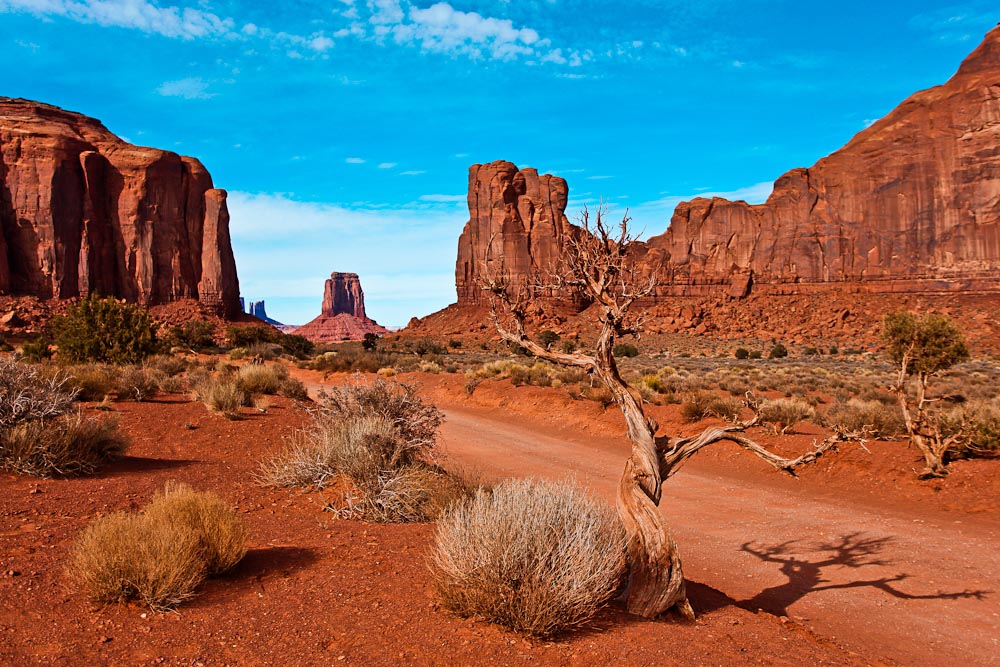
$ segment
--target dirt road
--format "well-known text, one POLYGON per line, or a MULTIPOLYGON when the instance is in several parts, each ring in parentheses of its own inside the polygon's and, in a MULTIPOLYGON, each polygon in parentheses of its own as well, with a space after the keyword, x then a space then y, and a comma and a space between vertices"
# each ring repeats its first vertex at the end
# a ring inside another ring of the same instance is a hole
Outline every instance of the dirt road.
MULTIPOLYGON (((757 480, 736 479, 692 463, 667 483, 661 507, 680 545, 694 605, 699 610, 698 583, 719 589, 741 607, 763 610, 800 621, 818 634, 861 654, 907 665, 1000 665, 1000 537, 995 520, 939 514, 925 507, 890 510, 812 494, 768 485, 766 472, 757 480)), ((610 502, 628 450, 622 441, 567 432, 550 423, 505 419, 495 410, 451 406, 445 409, 447 420, 442 429, 442 441, 448 457, 496 476, 574 477, 610 502)))

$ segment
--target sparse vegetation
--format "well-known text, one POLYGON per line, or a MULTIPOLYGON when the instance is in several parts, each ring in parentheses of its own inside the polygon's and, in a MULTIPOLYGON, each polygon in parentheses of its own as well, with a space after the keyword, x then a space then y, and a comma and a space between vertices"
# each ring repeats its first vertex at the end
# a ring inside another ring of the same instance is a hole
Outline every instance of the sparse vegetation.
POLYGON ((237 563, 245 553, 248 530, 231 508, 214 494, 194 491, 186 485, 168 485, 163 494, 157 496, 142 513, 119 512, 100 518, 84 530, 74 544, 68 569, 71 576, 91 599, 100 602, 117 602, 138 598, 155 610, 168 610, 190 598, 205 576, 224 572, 237 563))
POLYGON ((681 404, 681 415, 684 420, 693 423, 709 417, 715 417, 729 421, 734 421, 738 419, 743 406, 741 402, 733 397, 723 396, 711 391, 698 391, 689 395, 681 404))
POLYGON ((237 420, 241 418, 241 408, 252 405, 253 401, 252 395, 246 391, 240 382, 238 377, 231 373, 220 373, 213 375, 209 375, 195 382, 192 388, 192 397, 196 400, 201 401, 211 412, 221 415, 230 420, 237 420))
POLYGON ((784 398, 765 402, 760 411, 762 422, 772 424, 777 431, 783 434, 788 433, 797 423, 808 420, 814 420, 816 416, 815 408, 803 400, 794 398, 784 398))
POLYGON ((8 359, 0 359, 0 469, 41 477, 91 474, 105 461, 125 451, 129 441, 119 432, 116 421, 85 418, 80 414, 70 413, 77 391, 68 385, 67 378, 63 373, 43 374, 36 368, 8 359))
POLYGON ((786 346, 782 343, 778 343, 772 347, 768 355, 768 358, 773 359, 777 359, 784 358, 788 356, 788 350, 786 346))
POLYGON ((419 399, 413 387, 381 379, 369 383, 357 382, 334 388, 322 398, 311 427, 298 434, 283 451, 262 463, 260 478, 265 485, 325 487, 338 480, 346 483, 342 501, 327 508, 345 517, 358 517, 381 522, 401 522, 424 521, 434 518, 453 500, 466 492, 464 483, 435 465, 433 455, 437 428, 443 418, 437 409, 419 399))
POLYGON ((118 364, 138 364, 157 350, 156 327, 145 308, 111 298, 101 298, 92 294, 71 306, 65 315, 54 317, 49 323, 60 361, 74 363, 91 361, 118 364))
POLYGON ((886 316, 883 327, 883 337, 887 345, 886 355, 898 365, 899 371, 893 391, 897 398, 910 441, 923 455, 926 466, 918 475, 923 478, 946 476, 948 460, 967 447, 971 433, 971 427, 966 421, 956 428, 946 429, 939 410, 932 407, 935 400, 927 395, 930 378, 968 358, 969 354, 961 331, 945 316, 930 314, 920 317, 908 312, 902 311, 886 316))
POLYGON ((506 481, 490 491, 481 491, 458 505, 439 521, 432 560, 436 588, 445 607, 460 615, 482 617, 519 632, 547 638, 586 622, 614 595, 624 573, 625 538, 621 525, 611 508, 598 504, 569 482, 554 483, 530 480, 506 481))

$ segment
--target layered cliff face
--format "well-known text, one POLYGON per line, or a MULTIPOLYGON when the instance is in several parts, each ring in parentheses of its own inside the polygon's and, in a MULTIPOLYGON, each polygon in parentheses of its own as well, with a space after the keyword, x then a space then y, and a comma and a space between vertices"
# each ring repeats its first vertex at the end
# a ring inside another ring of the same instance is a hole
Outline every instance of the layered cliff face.
POLYGON ((97 292, 149 306, 186 298, 196 299, 230 317, 240 312, 238 279, 230 239, 226 191, 214 188, 211 177, 198 160, 157 149, 134 146, 110 133, 99 121, 42 103, 0 97, 0 294, 43 298, 69 298, 97 292))
POLYGON ((840 285, 852 290, 881 291, 1000 289, 1000 27, 993 29, 946 84, 913 95, 891 113, 854 137, 846 146, 807 169, 794 169, 779 178, 768 201, 760 206, 720 199, 698 199, 678 205, 666 234, 649 239, 646 261, 662 267, 665 285, 660 294, 716 294, 728 289, 735 297, 750 291, 792 293, 840 285))
MULTIPOLYGON (((545 274, 558 263, 565 239, 577 229, 566 219, 568 187, 564 179, 550 175, 539 175, 535 169, 519 169, 510 162, 497 161, 484 165, 473 165, 469 170, 468 204, 470 217, 459 239, 456 272, 456 284, 459 304, 475 304, 483 298, 477 280, 490 271, 498 271, 501 265, 510 273, 515 290, 534 273, 545 274)), ((547 295, 572 298, 571 293, 547 295)))
POLYGON ((364 295, 358 274, 333 272, 325 284, 321 314, 308 323, 295 329, 295 333, 317 342, 331 342, 362 339, 368 333, 383 335, 389 331, 366 315, 364 303, 364 295))

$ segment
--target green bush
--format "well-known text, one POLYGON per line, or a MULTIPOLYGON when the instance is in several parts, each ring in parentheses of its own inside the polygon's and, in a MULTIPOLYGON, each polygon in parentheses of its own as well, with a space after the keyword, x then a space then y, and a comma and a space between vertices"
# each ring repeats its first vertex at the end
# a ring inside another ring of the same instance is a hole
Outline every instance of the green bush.
POLYGON ((362 348, 367 351, 374 351, 377 349, 379 337, 377 334, 369 332, 364 335, 362 342, 362 348))
POLYGON ((745 348, 740 347, 736 349, 734 355, 736 359, 748 359, 751 353, 745 348))
POLYGON ((551 330, 543 330, 538 335, 538 343, 547 349, 551 348, 551 346, 560 340, 560 335, 551 330))
POLYGON ((315 345, 312 341, 305 337, 297 334, 282 334, 279 343, 285 352, 299 359, 304 359, 309 357, 315 350, 315 345))
POLYGON ((186 348, 198 351, 214 348, 215 344, 214 336, 215 328, 211 322, 200 320, 192 320, 180 326, 171 327, 168 331, 164 341, 168 348, 177 347, 186 348))
POLYGON ((772 347, 769 353, 768 358, 773 359, 784 358, 788 356, 788 351, 785 345, 779 343, 772 347))
POLYGON ((758 350, 753 350, 755 351, 751 351, 749 355, 749 359, 761 359, 762 357, 762 352, 758 350))
POLYGON ((633 358, 639 355, 639 349, 635 345, 628 343, 621 343, 614 346, 612 352, 615 357, 622 357, 633 358))
POLYGON ((32 362, 38 362, 52 358, 53 353, 51 347, 51 342, 46 337, 42 336, 31 341, 24 343, 22 347, 21 352, 25 360, 32 362))
POLYGON ((92 361, 116 364, 136 364, 157 351, 156 326, 145 308, 111 298, 101 298, 92 294, 71 306, 65 315, 55 317, 49 322, 60 360, 72 363, 92 361))

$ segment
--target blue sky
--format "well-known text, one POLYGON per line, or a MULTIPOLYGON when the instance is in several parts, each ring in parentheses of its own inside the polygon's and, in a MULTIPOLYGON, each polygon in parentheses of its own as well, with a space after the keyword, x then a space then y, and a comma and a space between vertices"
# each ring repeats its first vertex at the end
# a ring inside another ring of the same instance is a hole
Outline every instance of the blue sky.
POLYGON ((943 83, 1000 17, 994 3, 870 2, 811 3, 759 0, 597 2, 593 0, 350 0, 262 2, 223 0, 0 0, 0 95, 40 100, 101 119, 109 129, 131 141, 199 157, 230 196, 231 228, 243 295, 267 303, 269 316, 290 323, 303 323, 319 313, 324 279, 334 270, 360 273, 370 315, 386 325, 400 325, 454 302, 454 261, 458 236, 468 216, 465 201, 468 165, 503 159, 569 180, 571 220, 583 205, 603 199, 618 207, 630 206, 635 223, 650 235, 664 231, 677 201, 710 192, 762 202, 778 175, 830 153, 916 90, 943 83))

